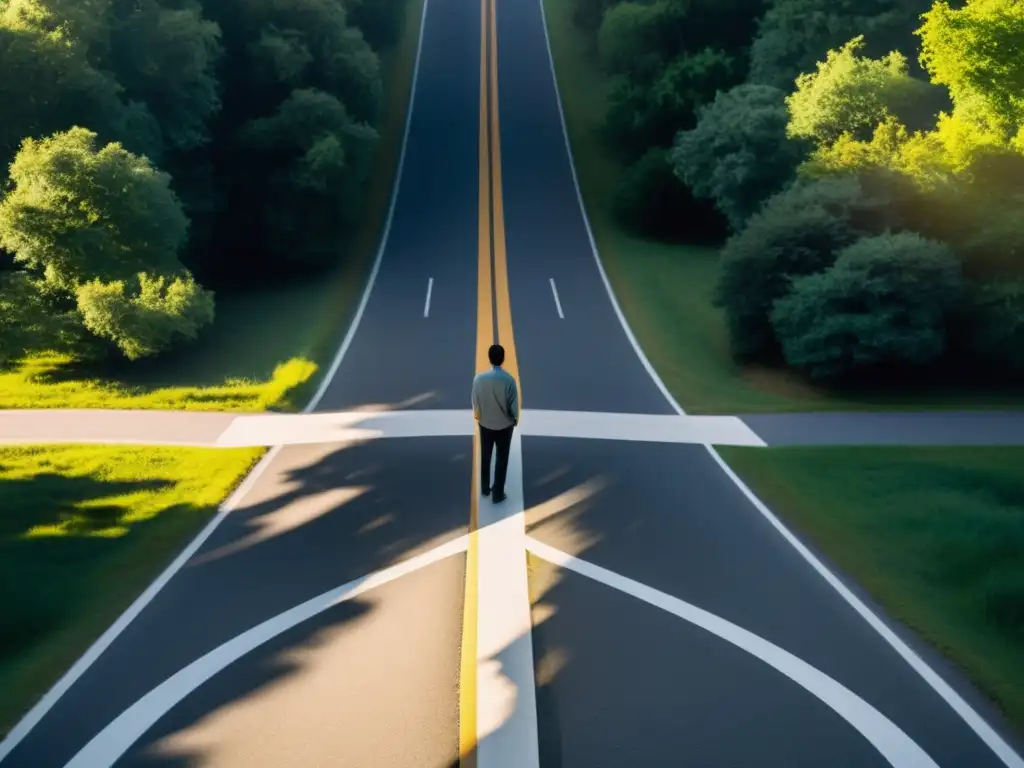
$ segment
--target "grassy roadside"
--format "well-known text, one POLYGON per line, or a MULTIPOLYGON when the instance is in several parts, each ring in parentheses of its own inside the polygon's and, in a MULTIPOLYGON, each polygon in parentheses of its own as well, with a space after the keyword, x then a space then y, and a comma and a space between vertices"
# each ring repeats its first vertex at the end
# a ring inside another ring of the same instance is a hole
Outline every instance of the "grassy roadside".
POLYGON ((0 408, 128 408, 235 411, 298 410, 308 401, 330 363, 340 339, 350 323, 373 262, 386 215, 401 146, 419 32, 423 0, 408 0, 404 30, 398 46, 380 53, 385 96, 378 128, 381 136, 362 226, 352 241, 339 247, 349 253, 342 266, 330 272, 269 289, 217 295, 217 318, 195 343, 153 361, 122 362, 91 369, 75 365, 70 359, 52 354, 34 356, 16 368, 0 370, 0 408))
POLYGON ((0 735, 4 733, 38 699, 200 529, 263 453, 263 449, 198 449, 49 445, 0 449, 0 692, 0 735))
POLYGON ((821 390, 788 370, 739 368, 729 357, 727 333, 721 311, 711 305, 712 288, 717 278, 717 249, 659 243, 631 236, 621 230, 611 215, 611 202, 622 168, 612 157, 597 132, 604 118, 608 85, 580 32, 571 21, 569 0, 543 0, 559 87, 579 181, 598 249, 619 303, 646 355, 682 407, 691 413, 729 413, 816 410, 959 409, 1024 407, 1024 392, 940 390, 932 384, 918 390, 895 393, 849 393, 844 395, 821 390))
POLYGON ((760 497, 873 595, 891 616, 907 624, 958 665, 1001 706, 1013 724, 1024 732, 1024 474, 1024 448, 842 448, 717 449, 760 497))

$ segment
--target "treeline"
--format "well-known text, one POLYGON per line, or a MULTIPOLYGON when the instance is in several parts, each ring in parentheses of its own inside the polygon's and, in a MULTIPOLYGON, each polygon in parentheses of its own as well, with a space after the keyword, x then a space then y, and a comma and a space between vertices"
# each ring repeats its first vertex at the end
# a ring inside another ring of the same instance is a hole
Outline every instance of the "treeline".
POLYGON ((596 3, 576 0, 576 23, 594 32, 595 49, 614 80, 605 129, 632 165, 621 183, 617 213, 625 225, 654 237, 674 239, 726 236, 716 300, 725 310, 734 353, 740 360, 787 364, 821 380, 836 382, 967 371, 999 377, 1024 373, 1024 144, 1024 8, 1020 0, 969 0, 955 5, 921 0, 747 0, 596 3))
POLYGON ((398 43, 406 0, 0 0, 0 168, 7 170, 0 205, 0 358, 10 359, 38 349, 69 350, 80 356, 121 354, 132 359, 152 355, 191 337, 214 317, 213 292, 316 270, 345 257, 341 249, 361 214, 375 143, 382 88, 378 51, 398 43))

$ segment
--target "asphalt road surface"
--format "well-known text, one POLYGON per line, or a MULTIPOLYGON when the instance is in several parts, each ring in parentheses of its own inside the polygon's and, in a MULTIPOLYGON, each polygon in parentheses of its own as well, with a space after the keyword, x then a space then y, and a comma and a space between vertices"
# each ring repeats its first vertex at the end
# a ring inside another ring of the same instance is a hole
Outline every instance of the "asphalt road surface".
MULTIPOLYGON (((459 763, 460 656, 467 558, 458 545, 470 527, 471 438, 427 437, 344 445, 291 446, 277 451, 258 480, 193 555, 6 756, 2 766, 65 766, 98 734, 152 721, 139 736, 75 764, 86 766, 394 766, 452 768, 459 763), (453 553, 396 580, 358 592, 361 576, 413 562, 446 543, 453 553), (343 585, 356 597, 300 607, 343 585), (182 691, 165 713, 157 701, 176 686, 182 691), (248 641, 265 630, 266 642, 248 641)), ((665 766, 927 766, 915 753, 950 768, 1020 765, 997 754, 755 508, 702 446, 525 437, 521 474, 530 536, 609 571, 608 584, 539 560, 531 565, 540 763, 545 768, 665 766), (686 620, 615 588, 623 576, 717 617, 726 635, 748 637, 746 650, 708 629, 711 619, 686 620), (795 659, 818 670, 805 680, 795 659)), ((475 0, 428 0, 403 168, 385 252, 357 331, 317 408, 467 408, 469 384, 489 329, 515 350, 526 408, 669 414, 675 412, 624 331, 593 256, 566 149, 540 8, 535 0, 499 0, 496 19, 499 119, 485 121, 492 137, 500 124, 501 192, 485 213, 481 205, 481 58, 490 50, 481 26, 484 11, 475 0), (495 256, 485 320, 481 321, 482 219, 492 223, 489 248, 507 247, 507 274, 495 256), (500 330, 514 320, 514 345, 500 330)), ((950 674, 950 684, 988 715, 973 693, 950 674)))

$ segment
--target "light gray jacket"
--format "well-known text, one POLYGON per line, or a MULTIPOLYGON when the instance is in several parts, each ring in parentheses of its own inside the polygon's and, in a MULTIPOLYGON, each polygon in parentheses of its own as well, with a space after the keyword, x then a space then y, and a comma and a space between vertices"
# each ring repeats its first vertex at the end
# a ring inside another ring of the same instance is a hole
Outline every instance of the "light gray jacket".
POLYGON ((517 424, 519 416, 517 386, 514 377, 499 367, 493 367, 492 370, 478 374, 473 380, 472 393, 472 404, 474 416, 483 427, 493 430, 501 430, 517 424))

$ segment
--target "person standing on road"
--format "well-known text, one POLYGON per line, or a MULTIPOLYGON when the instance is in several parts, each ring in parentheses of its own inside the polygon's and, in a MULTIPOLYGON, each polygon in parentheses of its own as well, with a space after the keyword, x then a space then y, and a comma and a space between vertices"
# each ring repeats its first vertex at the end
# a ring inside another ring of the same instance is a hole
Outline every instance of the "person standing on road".
POLYGON ((475 375, 472 388, 472 405, 475 419, 479 423, 481 442, 481 489, 484 496, 492 494, 492 501, 498 503, 506 499, 504 489, 512 437, 519 418, 517 387, 516 379, 501 367, 505 358, 505 350, 501 345, 495 344, 488 349, 488 359, 492 366, 491 370, 475 375), (492 453, 497 447, 497 456, 493 487, 490 481, 490 469, 492 453))

